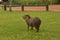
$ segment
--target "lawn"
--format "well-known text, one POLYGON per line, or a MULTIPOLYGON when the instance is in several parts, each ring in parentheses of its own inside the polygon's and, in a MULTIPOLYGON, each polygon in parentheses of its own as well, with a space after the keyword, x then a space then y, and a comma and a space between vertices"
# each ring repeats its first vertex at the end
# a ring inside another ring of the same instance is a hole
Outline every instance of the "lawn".
POLYGON ((0 10, 0 40, 60 40, 60 12, 48 11, 50 12, 44 11, 23 11, 25 12, 19 11, 21 12, 15 11, 11 12, 7 11, 4 11, 0 10), (40 28, 39 32, 36 32, 34 28, 34 30, 29 29, 29 31, 27 30, 27 26, 25 22, 22 17, 23 15, 27 14, 33 17, 37 16, 38 17, 40 18, 42 22, 40 28))

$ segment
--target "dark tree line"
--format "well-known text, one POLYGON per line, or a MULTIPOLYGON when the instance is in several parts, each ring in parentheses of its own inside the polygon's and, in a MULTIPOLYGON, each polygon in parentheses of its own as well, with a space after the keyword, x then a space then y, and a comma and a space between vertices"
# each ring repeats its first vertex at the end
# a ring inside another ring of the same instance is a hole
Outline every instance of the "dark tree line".
POLYGON ((58 0, 58 4, 60 4, 60 0, 58 0))

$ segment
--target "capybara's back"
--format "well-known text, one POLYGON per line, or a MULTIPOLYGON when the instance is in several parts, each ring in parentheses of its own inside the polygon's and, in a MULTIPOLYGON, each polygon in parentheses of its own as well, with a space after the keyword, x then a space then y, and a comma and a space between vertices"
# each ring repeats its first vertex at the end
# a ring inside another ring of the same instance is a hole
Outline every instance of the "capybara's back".
POLYGON ((37 32, 39 31, 39 26, 40 28, 41 20, 37 17, 33 17, 35 18, 31 18, 30 22, 31 20, 31 27, 35 27, 37 32))
POLYGON ((33 21, 34 26, 39 26, 41 24, 41 20, 37 17, 34 17, 32 23, 33 21))

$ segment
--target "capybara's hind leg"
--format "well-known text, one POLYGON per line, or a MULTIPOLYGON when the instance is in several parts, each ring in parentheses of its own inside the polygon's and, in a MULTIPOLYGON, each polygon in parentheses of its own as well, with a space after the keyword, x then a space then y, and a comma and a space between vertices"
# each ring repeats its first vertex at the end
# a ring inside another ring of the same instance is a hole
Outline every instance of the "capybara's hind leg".
POLYGON ((39 29, 38 27, 36 32, 40 31, 39 30, 39 29))
POLYGON ((39 30, 39 26, 36 26, 35 28, 37 33, 39 30))

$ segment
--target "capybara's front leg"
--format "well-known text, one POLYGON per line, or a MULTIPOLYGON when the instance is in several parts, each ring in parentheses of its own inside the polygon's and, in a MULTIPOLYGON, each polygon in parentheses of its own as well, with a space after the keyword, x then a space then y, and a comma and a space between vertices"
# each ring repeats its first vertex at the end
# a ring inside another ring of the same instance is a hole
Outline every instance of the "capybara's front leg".
POLYGON ((33 27, 31 27, 31 30, 33 30, 33 27))
POLYGON ((29 29, 29 24, 28 26, 28 31, 29 29))

